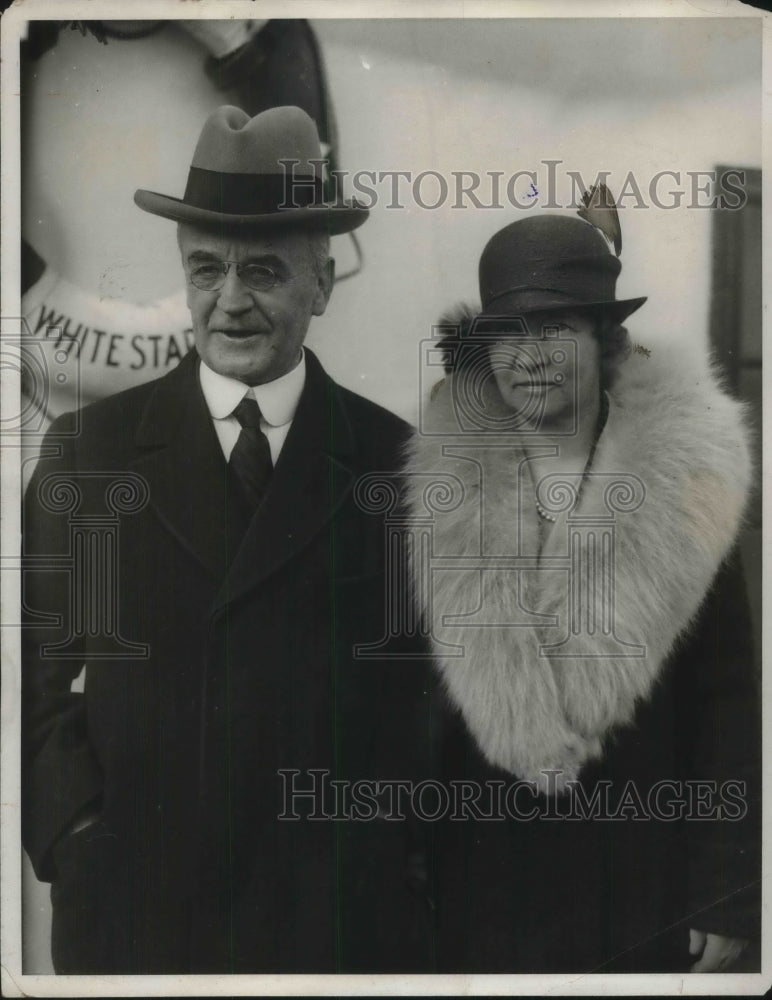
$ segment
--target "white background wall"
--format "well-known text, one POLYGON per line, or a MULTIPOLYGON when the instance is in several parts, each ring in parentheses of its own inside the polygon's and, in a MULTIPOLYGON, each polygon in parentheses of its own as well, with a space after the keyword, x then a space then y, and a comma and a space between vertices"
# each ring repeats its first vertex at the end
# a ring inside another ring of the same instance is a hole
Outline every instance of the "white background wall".
MULTIPOLYGON (((531 169, 546 179, 544 159, 561 159, 558 176, 573 168, 590 181, 600 169, 611 171, 609 184, 617 193, 627 173, 633 170, 645 193, 650 178, 659 170, 708 171, 720 163, 760 168, 761 30, 757 20, 614 20, 596 21, 314 21, 323 50, 341 135, 340 165, 349 170, 504 171, 531 169)), ((182 195, 190 157, 205 114, 223 101, 203 74, 204 50, 174 25, 143 41, 110 41, 106 47, 69 29, 39 63, 25 95, 23 233, 60 274, 96 294, 145 303, 176 291, 182 285, 173 224, 138 211, 131 200, 136 186, 182 195)), ((441 311, 458 300, 476 298, 476 262, 488 236, 522 214, 515 210, 388 210, 379 205, 360 233, 366 264, 361 275, 336 287, 327 315, 315 321, 308 341, 338 380, 414 421, 418 407, 418 341, 427 336, 441 311)), ((662 338, 681 337, 701 352, 707 343, 711 213, 706 209, 628 209, 622 210, 623 250, 619 297, 647 294, 650 302, 629 322, 634 339, 649 345, 662 338)), ((27 879, 27 970, 48 970, 47 889, 27 879)), ((342 271, 354 260, 347 238, 337 237, 333 247, 342 271)), ((565 203, 571 191, 565 179, 557 197, 565 203)))

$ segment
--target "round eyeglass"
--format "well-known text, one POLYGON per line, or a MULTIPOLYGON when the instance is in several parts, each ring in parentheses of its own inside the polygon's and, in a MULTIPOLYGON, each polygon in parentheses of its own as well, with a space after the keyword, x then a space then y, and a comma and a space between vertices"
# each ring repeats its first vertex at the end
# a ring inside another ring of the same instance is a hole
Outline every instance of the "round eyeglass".
POLYGON ((241 263, 233 261, 212 261, 195 265, 189 272, 189 280, 195 287, 205 291, 219 291, 223 286, 231 266, 235 265, 238 277, 246 286, 253 290, 264 292, 270 291, 275 285, 278 279, 276 273, 269 267, 255 263, 241 263))

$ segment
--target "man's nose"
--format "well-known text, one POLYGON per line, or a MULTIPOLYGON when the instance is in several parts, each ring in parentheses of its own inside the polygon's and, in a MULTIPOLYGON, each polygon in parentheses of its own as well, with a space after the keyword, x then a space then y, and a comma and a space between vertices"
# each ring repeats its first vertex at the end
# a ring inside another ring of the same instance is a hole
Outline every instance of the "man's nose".
POLYGON ((218 303, 219 308, 230 314, 248 311, 253 306, 253 299, 250 289, 241 281, 235 264, 230 264, 224 283, 219 292, 218 303))

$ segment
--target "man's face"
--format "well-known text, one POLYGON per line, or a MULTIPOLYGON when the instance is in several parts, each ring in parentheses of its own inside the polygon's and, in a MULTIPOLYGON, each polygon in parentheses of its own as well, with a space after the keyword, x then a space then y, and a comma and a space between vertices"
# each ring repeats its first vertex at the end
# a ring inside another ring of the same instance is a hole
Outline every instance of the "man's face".
POLYGON ((499 342, 490 354, 495 381, 504 404, 516 411, 534 410, 545 430, 569 417, 578 403, 580 410, 597 399, 600 391, 600 346, 594 335, 594 320, 586 313, 557 310, 525 315, 529 338, 508 337, 499 342), (536 345, 527 346, 530 337, 539 341, 536 345), (560 338, 540 340, 548 335, 560 338), (567 350, 561 339, 570 345, 567 350))
POLYGON ((179 241, 187 283, 187 303, 191 313, 195 344, 200 356, 213 371, 253 385, 271 381, 291 370, 298 361, 311 317, 324 313, 332 285, 332 261, 320 270, 314 257, 312 238, 305 233, 222 235, 181 223, 179 230, 179 241), (277 277, 269 291, 257 291, 243 282, 234 265, 230 267, 221 289, 205 292, 190 282, 191 269, 197 265, 220 261, 260 264, 269 267, 277 277))

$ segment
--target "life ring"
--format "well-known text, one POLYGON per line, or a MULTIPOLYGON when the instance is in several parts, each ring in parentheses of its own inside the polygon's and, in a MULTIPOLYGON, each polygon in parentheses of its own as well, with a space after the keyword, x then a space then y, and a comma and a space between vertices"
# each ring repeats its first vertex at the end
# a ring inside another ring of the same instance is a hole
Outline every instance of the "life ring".
MULTIPOLYGON (((85 404, 159 376, 178 363, 193 344, 193 336, 183 290, 145 306, 127 300, 101 297, 70 282, 43 261, 30 245, 22 241, 22 317, 28 364, 22 374, 22 392, 47 422, 85 404)), ((337 130, 319 46, 310 24, 304 19, 208 21, 198 20, 176 22, 209 53, 202 68, 213 84, 252 115, 271 106, 291 103, 302 107, 316 121, 331 171, 336 168, 337 130)), ((92 36, 97 44, 108 44, 110 38, 140 38, 172 22, 121 22, 30 22, 29 34, 22 46, 22 60, 35 61, 56 44, 60 32, 68 27, 92 36)), ((350 233, 356 257, 355 266, 337 277, 338 282, 362 270, 362 253, 357 239, 350 233)))
POLYGON ((46 266, 39 278, 22 296, 23 331, 27 356, 36 362, 36 371, 45 375, 44 385, 31 371, 25 377, 24 393, 33 399, 49 420, 67 411, 162 375, 177 364, 192 346, 193 336, 183 290, 145 306, 113 298, 102 298, 77 286, 46 266))

